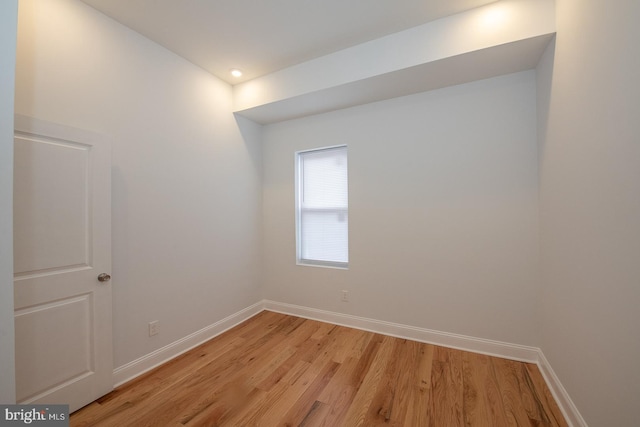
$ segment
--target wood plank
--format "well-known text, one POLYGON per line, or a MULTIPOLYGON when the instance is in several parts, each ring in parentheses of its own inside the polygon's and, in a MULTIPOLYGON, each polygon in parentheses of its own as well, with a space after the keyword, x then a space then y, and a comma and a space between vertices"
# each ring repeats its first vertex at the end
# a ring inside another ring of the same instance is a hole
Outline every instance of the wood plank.
POLYGON ((292 388, 288 390, 290 397, 288 403, 285 399, 281 399, 285 402, 285 407, 290 407, 283 417, 282 415, 285 409, 281 410, 277 407, 270 408, 271 413, 266 414, 262 421, 266 424, 276 426, 276 425, 295 426, 299 425, 321 403, 316 400, 319 393, 323 390, 334 375, 339 367, 338 363, 331 361, 326 364, 307 387, 303 383, 304 391, 301 396, 292 404, 291 403, 294 397, 291 392, 292 388))
POLYGON ((332 398, 327 405, 328 406, 328 410, 324 418, 317 423, 313 423, 312 425, 317 425, 323 427, 330 427, 344 425, 343 421, 347 414, 355 397, 357 390, 355 387, 348 385, 340 385, 339 387, 333 390, 332 398))
POLYGON ((383 425, 403 425, 406 416, 413 377, 419 366, 420 361, 418 357, 420 344, 416 342, 400 339, 394 339, 395 345, 385 370, 383 378, 371 403, 364 425, 368 426, 383 425))
POLYGON ((396 382, 395 390, 391 406, 392 410, 389 424, 392 426, 404 426, 409 406, 412 401, 412 392, 415 375, 419 371, 421 360, 421 350, 422 344, 414 341, 404 340, 398 348, 398 353, 399 369, 395 380, 396 382))
POLYGON ((120 387, 113 392, 71 415, 70 426, 114 426, 305 426, 310 427, 361 426, 505 426, 509 425, 568 426, 536 366, 427 344, 270 312, 262 312, 253 318, 154 370, 120 387))
POLYGON ((539 393, 534 384, 542 380, 539 372, 532 372, 527 369, 527 364, 493 357, 492 362, 494 366, 507 418, 512 425, 556 426, 560 424, 553 411, 544 404, 545 397, 539 393), (533 380, 531 373, 540 379, 533 380))
POLYGON ((315 401, 312 407, 303 420, 299 424, 300 427, 314 427, 323 425, 324 420, 326 420, 329 414, 330 409, 330 405, 325 404, 319 401, 315 401))
POLYGON ((381 341, 377 347, 370 365, 366 371, 355 396, 344 419, 343 425, 356 427, 365 425, 366 417, 367 413, 383 377, 386 365, 389 363, 395 342, 395 338, 383 336, 381 341))
POLYGON ((220 421, 219 426, 269 426, 262 422, 265 415, 275 404, 282 401, 287 392, 290 387, 296 387, 295 392, 299 391, 300 385, 309 379, 313 373, 308 372, 310 364, 304 361, 299 361, 276 386, 269 391, 257 394, 257 398, 242 407, 231 417, 223 417, 220 421))
POLYGON ((531 382, 535 390, 536 399, 539 400, 538 404, 546 413, 551 425, 562 427, 568 427, 568 425, 550 390, 544 380, 537 366, 533 364, 525 364, 531 382))
POLYGON ((94 425, 98 422, 112 422, 117 425, 117 418, 124 410, 138 405, 159 395, 166 393, 178 383, 189 376, 190 372, 195 371, 225 356, 231 355, 239 348, 245 344, 247 340, 233 335, 225 335, 213 340, 174 359, 162 366, 162 376, 157 369, 152 371, 132 381, 101 398, 96 401, 98 405, 78 411, 74 421, 79 426, 89 426, 94 425), (110 409, 105 411, 103 407, 107 407, 110 409))
POLYGON ((464 421, 466 426, 484 426, 488 427, 497 426, 507 426, 507 421, 501 395, 489 356, 467 352, 464 352, 462 357, 463 365, 463 371, 464 421))
POLYGON ((464 425, 464 403, 462 373, 462 352, 458 350, 441 347, 435 347, 434 352, 431 380, 431 387, 430 406, 431 410, 430 425, 437 426, 446 426, 451 427, 464 425))
POLYGON ((409 384, 408 389, 409 395, 407 401, 407 410, 404 425, 409 426, 426 426, 430 425, 431 391, 431 381, 433 362, 433 356, 435 348, 433 345, 426 344, 418 343, 417 366, 412 383, 409 384))

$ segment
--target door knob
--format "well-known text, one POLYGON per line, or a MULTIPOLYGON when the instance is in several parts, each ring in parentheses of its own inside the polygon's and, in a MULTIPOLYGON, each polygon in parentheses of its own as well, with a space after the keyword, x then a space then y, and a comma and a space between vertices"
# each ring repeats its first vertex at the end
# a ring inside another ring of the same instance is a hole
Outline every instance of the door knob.
POLYGON ((108 282, 111 278, 112 277, 108 274, 106 273, 102 273, 97 276, 99 277, 97 277, 100 282, 108 282))

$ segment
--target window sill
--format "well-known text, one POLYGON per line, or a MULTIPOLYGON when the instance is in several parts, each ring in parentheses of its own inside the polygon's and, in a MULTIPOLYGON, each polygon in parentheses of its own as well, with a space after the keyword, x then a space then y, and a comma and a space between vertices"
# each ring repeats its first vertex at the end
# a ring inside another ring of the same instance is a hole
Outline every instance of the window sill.
POLYGON ((298 260, 295 265, 302 266, 315 267, 335 269, 342 270, 348 270, 348 264, 336 263, 329 263, 315 262, 307 260, 298 260))

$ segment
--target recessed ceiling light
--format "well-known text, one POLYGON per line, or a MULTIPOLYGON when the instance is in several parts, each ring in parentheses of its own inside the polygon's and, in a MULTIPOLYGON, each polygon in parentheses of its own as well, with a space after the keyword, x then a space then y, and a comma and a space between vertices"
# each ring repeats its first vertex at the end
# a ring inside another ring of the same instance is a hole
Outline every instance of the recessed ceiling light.
POLYGON ((231 69, 230 72, 233 77, 241 77, 243 73, 242 72, 241 70, 237 69, 231 69))

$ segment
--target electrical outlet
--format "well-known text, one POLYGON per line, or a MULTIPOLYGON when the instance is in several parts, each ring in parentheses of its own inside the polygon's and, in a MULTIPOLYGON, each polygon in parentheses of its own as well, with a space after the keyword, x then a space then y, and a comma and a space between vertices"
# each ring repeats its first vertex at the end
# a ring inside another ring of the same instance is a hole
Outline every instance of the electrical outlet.
POLYGON ((346 290, 342 290, 342 294, 341 299, 343 302, 348 302, 348 291, 346 290))
POLYGON ((148 332, 150 337, 158 334, 159 332, 159 321, 157 320, 155 321, 153 321, 148 324, 148 332))

